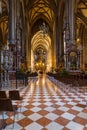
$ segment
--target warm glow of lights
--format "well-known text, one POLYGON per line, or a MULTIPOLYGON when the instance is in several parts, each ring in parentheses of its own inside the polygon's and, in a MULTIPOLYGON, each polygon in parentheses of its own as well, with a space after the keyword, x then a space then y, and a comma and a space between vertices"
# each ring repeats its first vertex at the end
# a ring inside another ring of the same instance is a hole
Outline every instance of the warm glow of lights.
POLYGON ((81 42, 80 41, 79 37, 78 39, 77 37, 77 43, 81 42))
POLYGON ((38 63, 35 64, 38 66, 38 63))
POLYGON ((52 52, 51 47, 52 49, 51 44, 51 39, 49 35, 47 34, 46 34, 44 39, 41 32, 41 31, 39 31, 32 37, 31 44, 31 49, 32 47, 31 52, 31 65, 33 68, 37 67, 35 68, 40 69, 40 66, 42 68, 46 67, 46 70, 49 71, 50 71, 50 69, 52 66, 52 57, 51 59, 52 55, 52 54, 51 50, 52 52), (46 59, 46 64, 43 62, 42 61, 36 62, 36 65, 34 59, 35 54, 34 53, 37 49, 39 47, 45 48, 43 49, 47 51, 44 52, 47 52, 46 59), (50 66, 47 66, 48 65, 50 66))
POLYGON ((34 85, 32 81, 30 89, 30 93, 33 93, 34 89, 34 86, 32 85, 34 85))
POLYGON ((45 77, 46 76, 43 76, 43 80, 42 81, 43 85, 45 85, 45 80, 46 82, 45 77))

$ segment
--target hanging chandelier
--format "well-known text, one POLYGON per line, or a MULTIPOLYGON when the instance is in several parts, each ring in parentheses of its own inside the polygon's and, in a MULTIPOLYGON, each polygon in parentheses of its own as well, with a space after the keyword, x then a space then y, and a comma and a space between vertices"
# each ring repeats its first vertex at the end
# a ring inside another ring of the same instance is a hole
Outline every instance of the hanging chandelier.
POLYGON ((40 27, 39 26, 41 33, 42 31, 42 33, 44 37, 46 33, 47 34, 49 32, 49 28, 44 21, 40 27))

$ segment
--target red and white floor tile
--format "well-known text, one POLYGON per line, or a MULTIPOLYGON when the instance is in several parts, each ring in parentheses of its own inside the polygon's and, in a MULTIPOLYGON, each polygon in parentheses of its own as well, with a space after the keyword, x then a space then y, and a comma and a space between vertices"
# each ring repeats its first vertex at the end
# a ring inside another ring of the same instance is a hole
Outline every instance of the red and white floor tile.
MULTIPOLYGON (((87 98, 87 92, 83 93, 75 92, 63 92, 59 87, 55 85, 48 79, 44 77, 43 78, 39 78, 37 82, 31 82, 29 86, 21 90, 20 92, 23 97, 23 102, 21 110, 21 113, 20 111, 20 107, 18 114, 17 114, 15 119, 16 119, 13 130, 87 130, 87 108, 86 104, 87 98)), ((8 115, 5 114, 6 123, 8 124, 5 130, 10 130, 12 127, 13 117, 9 118, 8 115)), ((2 119, 2 116, 0 116, 0 119, 2 119)))

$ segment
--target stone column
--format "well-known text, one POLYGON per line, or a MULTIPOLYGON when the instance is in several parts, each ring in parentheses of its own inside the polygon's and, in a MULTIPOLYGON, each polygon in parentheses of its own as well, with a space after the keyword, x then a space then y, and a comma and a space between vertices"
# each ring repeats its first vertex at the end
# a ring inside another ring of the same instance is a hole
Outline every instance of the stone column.
POLYGON ((69 44, 70 34, 69 21, 69 0, 66 0, 65 9, 65 26, 64 24, 65 28, 64 26, 65 30, 65 37, 66 45, 69 44))
POLYGON ((66 9, 65 7, 66 15, 65 13, 66 19, 66 29, 65 27, 66 34, 65 32, 66 37, 65 37, 67 44, 75 44, 75 0, 66 0, 66 9))
POLYGON ((8 25, 9 31, 9 37, 8 35, 9 39, 8 37, 9 43, 10 44, 15 44, 15 16, 16 4, 16 0, 9 0, 9 21, 8 25))
POLYGON ((20 0, 16 0, 16 44, 17 58, 17 67, 20 68, 21 62, 21 33, 20 20, 20 0))
POLYGON ((69 4, 69 21, 70 35, 70 39, 69 43, 71 44, 75 44, 75 0, 68 0, 69 4))
POLYGON ((56 67, 58 67, 59 59, 59 50, 60 52, 59 47, 58 40, 59 42, 58 37, 58 30, 59 32, 58 23, 58 15, 56 18, 56 29, 55 27, 56 33, 56 67))
POLYGON ((65 21, 64 25, 65 33, 65 43, 66 41, 65 48, 65 67, 67 71, 69 67, 68 58, 68 53, 67 48, 69 44, 70 37, 70 33, 69 20, 69 1, 71 0, 66 0, 65 7, 65 21))
POLYGON ((27 65, 29 71, 31 68, 31 48, 32 50, 31 45, 31 30, 29 25, 28 27, 28 36, 29 36, 27 40, 28 40, 27 43, 27 47, 26 45, 27 49, 27 65))
MULTIPOLYGON (((71 49, 72 52, 72 48, 73 46, 76 51, 75 42, 75 0, 66 0, 66 9, 65 7, 66 11, 66 23, 65 34, 66 48, 66 52, 67 54, 70 49, 71 49), (71 48, 71 43, 73 45, 71 48)), ((66 57, 66 60, 67 70, 69 69, 69 65, 67 64, 71 64, 69 62, 69 60, 67 60, 69 58, 66 57)))
POLYGON ((58 24, 58 15, 56 18, 56 29, 55 27, 56 33, 56 68, 58 66, 59 58, 59 50, 58 37, 58 29, 59 31, 58 24))
POLYGON ((16 26, 16 0, 9 0, 8 3, 9 6, 7 7, 9 8, 8 11, 9 12, 8 19, 8 39, 9 49, 12 53, 13 51, 13 69, 15 69, 15 43, 16 43, 15 39, 15 35, 16 29, 15 30, 16 26))

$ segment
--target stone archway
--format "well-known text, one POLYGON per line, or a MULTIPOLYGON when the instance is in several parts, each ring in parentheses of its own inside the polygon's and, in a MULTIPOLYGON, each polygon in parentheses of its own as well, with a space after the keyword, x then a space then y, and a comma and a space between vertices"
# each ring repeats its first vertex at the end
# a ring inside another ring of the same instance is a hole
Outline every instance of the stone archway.
POLYGON ((35 70, 35 63, 36 65, 35 60, 35 52, 39 52, 37 51, 41 49, 43 50, 43 53, 46 53, 46 59, 44 59, 44 57, 44 55, 43 56, 42 58, 43 60, 41 61, 39 61, 43 63, 43 61, 44 60, 46 61, 44 62, 46 70, 46 71, 50 71, 50 70, 52 66, 52 57, 51 59, 52 55, 51 44, 51 39, 49 35, 47 34, 46 33, 44 37, 41 31, 39 31, 32 37, 31 44, 31 62, 32 70, 35 70))

